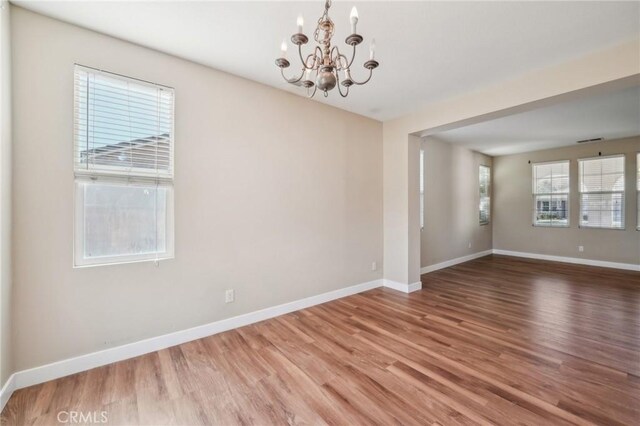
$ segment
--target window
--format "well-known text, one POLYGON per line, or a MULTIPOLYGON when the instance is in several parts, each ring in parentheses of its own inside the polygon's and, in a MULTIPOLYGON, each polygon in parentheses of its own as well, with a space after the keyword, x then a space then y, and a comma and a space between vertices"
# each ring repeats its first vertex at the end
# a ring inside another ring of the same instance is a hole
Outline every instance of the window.
POLYGON ((570 165, 569 161, 554 162, 533 164, 532 170, 533 182, 533 208, 534 210, 533 221, 534 226, 564 227, 569 226, 569 206, 570 182, 569 173, 570 165))
POLYGON ((584 227, 616 229, 624 229, 625 174, 624 169, 625 155, 620 155, 579 160, 580 198, 580 226, 584 227))
POLYGON ((640 231, 640 153, 638 153, 637 156, 636 160, 637 176, 637 180, 636 184, 637 194, 636 201, 637 199, 637 216, 636 229, 640 231))
POLYGON ((482 225, 488 224, 490 221, 490 178, 491 180, 490 171, 490 167, 482 165, 479 168, 479 192, 480 196, 479 207, 479 223, 482 225))
POLYGON ((75 66, 74 125, 75 220, 74 266, 82 266, 173 258, 173 89, 77 65, 75 66))
POLYGON ((424 161, 424 151, 422 148, 420 151, 420 183, 419 187, 420 189, 420 225, 421 229, 424 229, 425 199, 425 195, 424 178, 425 180, 424 171, 425 166, 424 161))

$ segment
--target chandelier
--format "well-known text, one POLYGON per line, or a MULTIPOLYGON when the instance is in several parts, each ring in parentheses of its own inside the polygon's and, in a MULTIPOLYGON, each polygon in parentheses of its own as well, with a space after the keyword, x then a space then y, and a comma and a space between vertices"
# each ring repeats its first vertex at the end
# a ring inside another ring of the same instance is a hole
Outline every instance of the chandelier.
POLYGON ((363 81, 357 81, 352 77, 351 68, 355 58, 356 48, 363 40, 362 36, 356 33, 356 25, 358 21, 358 14, 354 5, 350 15, 351 33, 345 40, 346 44, 353 48, 350 59, 339 51, 339 47, 331 45, 331 40, 334 34, 334 24, 328 14, 331 4, 331 0, 326 0, 324 14, 318 19, 317 26, 314 32, 314 38, 317 44, 312 53, 304 57, 302 51, 302 46, 310 40, 303 32, 303 19, 300 15, 297 20, 298 32, 291 37, 291 42, 298 47, 298 52, 302 67, 301 76, 290 78, 285 77, 284 70, 290 66, 290 62, 286 59, 287 44, 284 39, 281 48, 281 57, 274 62, 281 70, 282 77, 289 83, 306 88, 308 97, 312 98, 318 90, 322 91, 326 98, 329 92, 337 86, 339 92, 342 97, 348 96, 349 88, 354 85, 363 85, 370 81, 373 70, 380 65, 374 58, 375 54, 375 40, 371 42, 369 59, 364 64, 364 68, 369 70, 369 76, 363 81))

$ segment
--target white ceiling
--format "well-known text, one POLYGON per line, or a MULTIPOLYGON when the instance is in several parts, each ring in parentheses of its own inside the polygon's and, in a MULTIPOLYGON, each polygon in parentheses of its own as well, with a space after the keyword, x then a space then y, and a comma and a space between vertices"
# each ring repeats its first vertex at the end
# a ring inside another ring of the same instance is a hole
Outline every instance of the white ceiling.
POLYGON ((493 156, 504 155, 572 145, 581 140, 603 137, 607 140, 640 135, 640 88, 635 87, 625 90, 563 103, 440 133, 434 136, 442 140, 493 156))
MULTIPOLYGON (((333 91, 327 99, 316 96, 319 101, 383 121, 403 115, 428 104, 518 76, 532 69, 542 68, 639 36, 640 2, 406 2, 386 1, 382 2, 357 2, 360 18, 357 31, 366 38, 355 63, 362 63, 367 59, 369 39, 375 36, 380 66, 369 85, 354 88, 345 100, 333 91)), ((312 35, 312 25, 322 13, 324 0, 297 2, 198 2, 178 1, 134 2, 28 1, 13 2, 28 9, 279 88, 302 94, 303 89, 290 86, 283 82, 274 63, 281 41, 295 31, 296 16, 302 12, 306 20, 305 33, 312 35)), ((349 12, 354 1, 337 1, 329 11, 337 27, 335 41, 342 45, 349 28, 349 12)), ((355 73, 354 78, 360 78, 366 74, 364 69, 355 73)))

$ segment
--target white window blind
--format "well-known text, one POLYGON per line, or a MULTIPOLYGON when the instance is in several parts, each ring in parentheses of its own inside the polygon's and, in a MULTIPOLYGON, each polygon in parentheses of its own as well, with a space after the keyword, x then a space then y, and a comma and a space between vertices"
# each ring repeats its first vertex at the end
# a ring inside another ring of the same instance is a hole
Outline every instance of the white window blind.
POLYGON ((420 190, 420 226, 422 230, 424 228, 424 224, 425 218, 424 219, 425 211, 425 193, 424 178, 425 180, 424 170, 425 166, 424 161, 424 151, 422 148, 420 151, 420 186, 419 184, 420 190))
POLYGON ((533 179, 532 186, 534 210, 533 221, 533 225, 538 226, 565 227, 569 226, 569 206, 570 184, 570 161, 557 161, 559 162, 538 163, 532 165, 532 173, 533 179))
POLYGON ((76 65, 74 80, 74 134, 75 214, 74 266, 99 265, 171 258, 174 252, 173 223, 173 155, 174 149, 173 126, 173 89, 151 83, 76 65))
POLYGON ((490 167, 481 165, 479 168, 479 192, 480 196, 479 209, 479 223, 483 225, 490 223, 490 178, 491 180, 490 171, 490 167))
POLYGON ((90 173, 161 178, 171 179, 173 175, 173 89, 76 65, 75 70, 74 137, 74 168, 77 173, 90 173))
POLYGON ((579 160, 580 213, 580 226, 584 227, 618 229, 624 229, 625 179, 625 158, 623 154, 617 156, 601 157, 579 160))

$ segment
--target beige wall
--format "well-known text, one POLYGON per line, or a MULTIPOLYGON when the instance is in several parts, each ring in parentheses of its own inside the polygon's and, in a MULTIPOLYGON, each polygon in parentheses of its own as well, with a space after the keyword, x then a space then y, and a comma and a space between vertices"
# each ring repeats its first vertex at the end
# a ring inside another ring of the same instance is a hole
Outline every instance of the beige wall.
POLYGON ((493 215, 488 225, 479 225, 479 165, 492 166, 492 158, 488 156, 439 140, 434 137, 423 138, 422 146, 425 160, 425 210, 424 228, 421 234, 421 268, 449 260, 492 249, 492 239, 493 215))
POLYGON ((640 151, 640 137, 573 146, 569 147, 494 158, 494 249, 590 259, 640 265, 640 232, 636 230, 636 153, 640 151), (587 229, 579 227, 578 158, 597 157, 600 151, 603 155, 626 154, 626 169, 625 230, 587 229), (528 162, 545 162, 555 160, 570 160, 570 228, 549 228, 532 226, 533 205, 532 196, 532 168, 528 162), (577 251, 580 245, 584 246, 584 252, 577 251))
POLYGON ((419 267, 420 261, 420 246, 419 237, 420 233, 419 218, 419 160, 420 138, 412 136, 401 141, 391 139, 386 133, 393 132, 393 128, 389 128, 385 122, 383 128, 384 139, 391 141, 383 144, 384 205, 393 208, 386 208, 384 215, 384 278, 402 284, 412 284, 420 281, 419 267), (412 214, 416 220, 410 223, 400 220, 412 214), (397 259, 406 259, 411 257, 412 267, 406 262, 398 262, 397 259), (402 169, 406 173, 398 173, 398 168, 402 169))
POLYGON ((0 388, 3 386, 12 372, 11 345, 11 292, 12 288, 11 275, 11 73, 10 18, 10 8, 7 1, 1 0, 5 7, 0 12, 0 250, 0 367, 0 388))
POLYGON ((381 269, 371 271, 372 260, 382 264, 382 127, 381 123, 268 87, 13 7, 14 143, 14 194, 15 368, 19 370, 217 320, 383 277, 381 269), (73 70, 74 62, 173 86, 176 94, 175 213, 176 259, 159 263, 142 263, 72 270, 73 189, 72 138, 73 70), (235 288, 236 302, 224 304, 224 289, 235 288))

